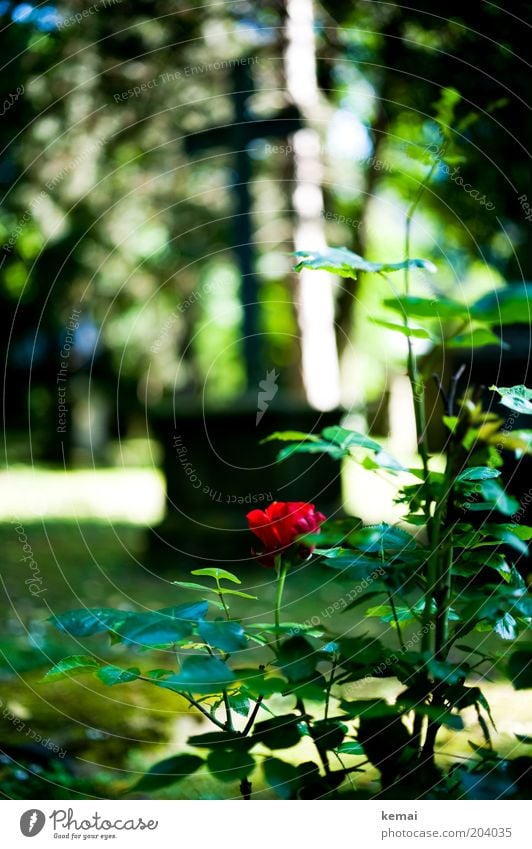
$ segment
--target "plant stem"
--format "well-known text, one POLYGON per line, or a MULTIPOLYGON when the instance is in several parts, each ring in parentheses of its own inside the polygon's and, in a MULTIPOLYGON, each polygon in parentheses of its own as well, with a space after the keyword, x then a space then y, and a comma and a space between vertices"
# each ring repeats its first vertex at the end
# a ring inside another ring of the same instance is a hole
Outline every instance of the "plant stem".
POLYGON ((275 563, 277 574, 276 603, 275 601, 275 642, 277 649, 279 649, 281 636, 280 619, 282 600, 286 576, 288 572, 289 564, 283 561, 282 555, 277 555, 275 558, 275 563))
POLYGON ((400 647, 403 652, 406 652, 406 648, 404 643, 399 620, 395 603, 393 595, 390 591, 386 591, 389 599, 393 617, 397 632, 398 639, 400 647))
MULTIPOLYGON (((189 694, 183 692, 178 694, 180 695, 220 729, 225 731, 230 730, 226 724, 217 719, 189 694)), ((139 676, 139 680, 141 680, 158 686, 157 682, 145 676, 139 676)))
MULTIPOLYGON (((325 775, 329 775, 331 771, 326 751, 319 745, 319 740, 314 739, 311 735, 322 766, 324 771, 325 775)), ((311 728, 308 717, 302 697, 297 697, 296 708, 301 714, 303 721, 306 725, 310 734, 311 728)))
POLYGON ((226 689, 223 692, 223 698, 226 714, 226 726, 229 731, 234 731, 234 728, 232 716, 228 695, 226 689))
MULTIPOLYGON (((427 564, 425 602, 422 619, 423 623, 423 631, 421 648, 423 653, 427 653, 431 650, 432 595, 437 573, 437 566, 436 562, 439 530, 438 523, 433 521, 431 506, 433 500, 430 481, 429 455, 425 403, 425 387, 420 376, 409 330, 408 316, 405 310, 404 325, 407 332, 407 370, 412 393, 417 439, 417 448, 421 459, 424 476, 424 490, 423 509, 425 516, 428 539, 432 551, 427 564)), ((410 294, 410 273, 409 264, 411 249, 411 234, 412 224, 417 207, 428 184, 435 170, 438 160, 434 159, 407 212, 405 231, 405 253, 404 288, 406 297, 410 294)), ((420 714, 414 716, 413 739, 420 751, 424 719, 420 714)), ((440 153, 446 149, 444 144, 440 153)))
POLYGON ((334 675, 336 670, 337 664, 337 659, 336 654, 333 658, 332 667, 330 673, 329 679, 326 686, 326 697, 324 713, 324 719, 327 720, 329 711, 331 691, 334 680, 334 675))
POLYGON ((247 736, 252 728, 263 700, 264 696, 260 695, 258 698, 250 715, 242 732, 242 736, 247 736))
POLYGON ((252 785, 250 781, 245 777, 240 783, 240 790, 243 800, 250 800, 251 796, 252 789, 252 785))
POLYGON ((218 595, 222 604, 227 620, 231 619, 230 618, 229 610, 225 601, 220 584, 218 577, 216 577, 216 581, 218 593, 218 595))

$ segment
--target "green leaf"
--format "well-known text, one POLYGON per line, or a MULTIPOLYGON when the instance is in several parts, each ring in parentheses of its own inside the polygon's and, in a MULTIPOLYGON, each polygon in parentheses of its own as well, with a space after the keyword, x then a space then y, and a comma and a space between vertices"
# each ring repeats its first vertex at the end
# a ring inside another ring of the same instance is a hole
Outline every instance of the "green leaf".
POLYGON ((285 692, 289 685, 288 681, 278 676, 266 676, 264 672, 253 668, 239 668, 234 670, 237 679, 241 684, 241 689, 256 699, 260 696, 267 698, 277 693, 281 693, 285 692))
POLYGON ((187 745, 194 746, 199 749, 242 749, 246 751, 254 746, 251 737, 243 737, 240 731, 207 731, 207 734, 197 734, 187 740, 187 745))
POLYGON ((512 496, 508 495, 496 479, 491 478, 484 480, 477 484, 480 488, 480 493, 484 501, 477 502, 469 501, 462 504, 464 510, 475 512, 496 510, 508 516, 512 516, 519 508, 519 502, 512 496))
POLYGON ((492 478, 496 478, 500 476, 500 471, 495 469, 483 466, 478 467, 469 467, 465 469, 457 475, 456 480, 457 482, 466 481, 480 481, 492 478))
POLYGON ((218 568, 207 568, 203 568, 191 571, 192 575, 211 577, 218 580, 224 579, 240 585, 242 583, 240 579, 232 573, 224 569, 218 568))
POLYGON ((292 764, 288 763, 276 758, 271 757, 264 759, 263 766, 264 775, 268 785, 272 787, 280 798, 286 800, 295 798, 300 782, 300 778, 298 768, 292 764))
POLYGON ((235 711, 238 715, 246 717, 248 716, 250 708, 250 702, 249 698, 238 693, 228 696, 228 698, 231 709, 235 711))
POLYGON ((491 385, 490 390, 497 392, 501 395, 501 404, 512 410, 521 414, 527 414, 532 415, 532 390, 523 385, 518 385, 511 387, 498 387, 491 385))
POLYGON ((203 748, 228 750, 237 749, 246 751, 252 748, 254 744, 250 736, 244 737, 240 732, 234 731, 215 731, 193 736, 187 740, 187 744, 194 747, 203 748))
POLYGON ((508 640, 515 640, 519 633, 519 629, 517 621, 511 613, 507 612, 499 619, 495 623, 494 630, 497 635, 503 639, 508 640))
POLYGON ((204 601, 150 612, 131 615, 121 625, 118 632, 120 641, 138 646, 149 647, 176 643, 190 636, 196 623, 205 616, 208 610, 208 603, 204 601))
POLYGON ((349 536, 349 544, 358 549, 366 553, 377 553, 393 551, 399 552, 412 551, 417 548, 417 544, 413 536, 401 528, 383 523, 383 524, 367 526, 356 531, 349 536))
POLYGON ((320 720, 316 721, 311 725, 310 732, 311 737, 322 750, 335 750, 340 746, 348 730, 347 726, 337 720, 328 720, 320 720))
POLYGON ((206 586, 195 582, 181 581, 173 581, 172 583, 177 586, 181 588, 200 591, 203 592, 217 593, 217 588, 213 587, 206 586))
POLYGON ((293 430, 287 431, 276 431, 260 441, 260 445, 272 441, 308 441, 306 440, 315 441, 319 440, 315 435, 293 430))
POLYGON ((511 526, 512 533, 520 539, 526 541, 532 540, 532 527, 528 526, 521 525, 511 526))
POLYGON ((190 754, 182 754, 161 761, 153 766, 139 781, 130 792, 145 791, 153 792, 180 781, 194 773, 203 765, 204 761, 200 757, 190 754))
POLYGON ((248 642, 243 626, 239 622, 222 620, 213 622, 203 620, 198 626, 198 633, 203 640, 210 645, 229 653, 247 648, 248 642))
POLYGON ((207 760, 207 765, 212 775, 222 782, 227 782, 240 781, 250 775, 255 766, 254 760, 248 752, 236 749, 224 751, 217 749, 209 753, 207 760))
POLYGON ((377 606, 371 607, 366 610, 364 615, 369 618, 379 618, 381 622, 390 623, 394 623, 396 616, 399 622, 406 622, 413 621, 415 617, 410 609, 404 606, 395 606, 395 615, 391 606, 387 604, 383 604, 377 606))
POLYGON ((218 658, 204 655, 189 655, 184 659, 179 673, 157 682, 158 686, 178 692, 186 692, 206 694, 212 694, 219 693, 228 688, 235 680, 235 674, 226 665, 223 661, 218 658))
POLYGON ((53 616, 49 619, 59 630, 77 637, 83 637, 105 632, 113 629, 119 624, 134 614, 128 611, 104 608, 86 608, 68 611, 57 616, 53 616))
POLYGON ((148 671, 147 676, 151 679, 159 680, 159 679, 168 677, 170 675, 174 674, 172 670, 165 668, 159 668, 148 671))
POLYGON ((128 683, 137 679, 140 674, 140 669, 134 668, 123 669, 116 666, 110 665, 101 668, 96 672, 96 676, 107 686, 113 686, 119 684, 128 683))
POLYGON ((354 447, 366 448, 373 451, 378 452, 382 450, 382 446, 377 442, 365 435, 337 425, 326 427, 322 432, 322 437, 347 451, 354 447))
POLYGON ((436 341, 435 337, 426 330, 422 328, 407 327, 403 325, 380 319, 372 318, 370 316, 370 321, 375 324, 388 330, 399 333, 407 337, 424 339, 428 339, 432 341, 436 341))
POLYGON ((286 714, 288 715, 274 717, 256 724, 254 730, 252 739, 254 744, 260 743, 266 746, 272 750, 290 748, 298 744, 301 736, 298 726, 301 721, 301 717, 294 714, 286 714))
POLYGON ((368 470, 383 469, 394 473, 400 471, 404 472, 409 471, 402 464, 386 451, 382 450, 371 456, 367 456, 362 460, 361 465, 368 470))
POLYGON ((515 689, 525 689, 532 688, 532 647, 527 646, 519 649, 510 656, 508 664, 508 673, 515 689))
POLYGON ((410 707, 417 714, 426 716, 431 720, 453 730, 459 731, 464 729, 464 721, 460 715, 452 713, 448 710, 430 705, 420 704, 414 704, 410 707))
POLYGON ((470 320, 470 308, 465 304, 446 298, 427 298, 411 295, 385 299, 384 305, 406 317, 415 319, 426 318, 445 320, 450 319, 470 320))
POLYGON ((442 416, 442 420, 445 425, 453 434, 459 422, 459 418, 456 416, 442 416))
POLYGON ((305 268, 313 270, 325 270, 343 277, 356 278, 358 272, 376 273, 397 271, 406 268, 424 268, 432 272, 436 271, 435 266, 429 261, 421 259, 411 259, 395 263, 383 262, 369 262, 346 248, 328 248, 322 252, 299 251, 294 254, 299 258, 295 268, 297 272, 305 268))
POLYGON ((302 442, 288 446, 280 450, 277 456, 277 461, 281 462, 289 458, 295 454, 326 454, 335 460, 340 460, 349 455, 349 450, 341 448, 330 442, 325 440, 312 441, 302 442))
POLYGON ((340 708, 352 717, 361 717, 373 719, 382 719, 396 717, 398 716, 398 710, 397 706, 388 704, 384 699, 374 698, 376 699, 363 699, 351 701, 343 699, 340 703, 340 708))
POLYGON ((221 587, 219 591, 217 590, 221 595, 229 595, 233 596, 247 599, 252 600, 257 600, 257 596, 252 595, 248 593, 241 591, 234 590, 221 587))
POLYGON ((452 337, 446 340, 446 346, 451 349, 466 348, 478 348, 490 346, 495 346, 507 349, 511 347, 506 343, 490 329, 483 327, 476 327, 452 337))
POLYGON ((494 325, 521 323, 528 324, 531 319, 530 305, 532 301, 532 286, 524 284, 519 284, 496 290, 484 296, 473 304, 470 309, 472 317, 479 321, 494 325))
POLYGON ((364 749, 362 745, 357 741, 346 741, 339 746, 335 751, 339 754, 351 755, 354 756, 365 755, 364 749))
POLYGON ((66 658, 55 664, 44 676, 40 683, 46 683, 57 680, 91 670, 92 672, 100 666, 99 662, 94 657, 83 655, 74 655, 66 658))
POLYGON ((305 637, 301 636, 295 636, 283 642, 278 653, 277 663, 290 682, 296 682, 305 680, 311 677, 315 670, 318 660, 315 650, 305 637))
POLYGON ((527 735, 515 734, 516 738, 522 743, 528 745, 532 745, 532 737, 527 735))

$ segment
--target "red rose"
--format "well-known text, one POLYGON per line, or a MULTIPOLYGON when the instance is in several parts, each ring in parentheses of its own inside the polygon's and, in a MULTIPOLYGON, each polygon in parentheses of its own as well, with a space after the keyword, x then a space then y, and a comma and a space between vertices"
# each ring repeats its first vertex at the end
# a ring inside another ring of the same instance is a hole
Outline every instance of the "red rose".
MULTIPOLYGON (((274 502, 264 510, 255 509, 246 515, 250 529, 262 542, 263 548, 259 555, 259 560, 266 566, 273 566, 275 555, 280 554, 293 544, 301 535, 312 532, 318 532, 326 517, 322 513, 317 512, 314 505, 303 502, 274 502)), ((313 547, 300 543, 298 550, 298 556, 304 559, 312 552, 313 547)))

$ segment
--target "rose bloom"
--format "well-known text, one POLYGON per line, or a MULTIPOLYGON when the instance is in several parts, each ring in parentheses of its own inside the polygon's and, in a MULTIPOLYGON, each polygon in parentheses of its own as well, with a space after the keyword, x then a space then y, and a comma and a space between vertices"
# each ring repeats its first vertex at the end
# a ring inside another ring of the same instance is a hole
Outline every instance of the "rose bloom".
MULTIPOLYGON (((274 566, 276 555, 280 554, 295 543, 301 535, 313 532, 319 532, 321 524, 327 519, 322 513, 318 512, 313 504, 302 502, 273 502, 264 510, 256 509, 247 514, 247 518, 250 530, 259 538, 262 544, 262 551, 257 555, 260 562, 264 565, 269 567, 274 566)), ((313 552, 313 546, 299 543, 297 550, 297 556, 301 559, 305 559, 313 552)))

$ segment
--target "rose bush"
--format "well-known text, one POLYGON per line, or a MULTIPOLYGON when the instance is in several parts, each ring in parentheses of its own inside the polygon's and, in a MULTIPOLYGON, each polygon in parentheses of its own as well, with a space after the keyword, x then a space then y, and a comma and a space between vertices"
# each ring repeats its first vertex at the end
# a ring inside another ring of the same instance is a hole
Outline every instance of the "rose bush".
MULTIPOLYGON (((402 270, 406 288, 383 302, 398 318, 373 319, 407 340, 407 364, 417 429, 418 463, 405 465, 369 436, 339 425, 325 428, 321 434, 277 433, 270 438, 287 442, 278 455, 281 463, 296 453, 324 453, 336 461, 357 463, 388 478, 404 508, 404 523, 367 525, 352 515, 328 521, 312 504, 279 502, 248 514, 249 527, 261 544, 258 559, 275 570, 277 589, 274 621, 257 622, 254 596, 242 590, 240 577, 217 566, 193 570, 194 582, 175 581, 177 605, 158 610, 80 609, 51 617, 57 629, 83 642, 83 654, 71 655, 53 666, 44 681, 91 672, 106 686, 146 684, 173 692, 215 728, 189 738, 186 750, 157 763, 130 791, 150 795, 202 769, 238 789, 245 800, 265 783, 282 799, 353 797, 369 793, 352 782, 370 765, 381 777, 372 794, 394 798, 527 798, 532 759, 525 752, 513 759, 496 751, 491 737, 496 724, 482 686, 483 678, 506 675, 517 691, 532 687, 532 641, 515 641, 531 632, 532 600, 518 565, 532 536, 532 528, 518 523, 519 501, 502 486, 501 467, 509 451, 521 458, 532 452, 532 431, 507 428, 499 412, 483 408, 477 389, 460 390, 461 368, 447 384, 437 375, 438 397, 430 416, 441 419, 446 435, 441 466, 433 464, 427 440, 425 385, 434 378, 430 365, 418 362, 412 341, 421 337, 444 351, 501 343, 495 331, 500 325, 528 322, 529 287, 510 287, 472 302, 410 295, 409 271, 413 266, 433 270, 432 264, 409 256, 409 226, 424 185, 409 212, 404 261, 372 263, 344 248, 301 252, 296 268, 324 270, 352 279, 365 272, 383 276, 402 270), (312 617, 309 624, 282 621, 282 595, 290 564, 303 559, 318 561, 356 588, 342 607, 343 624, 312 617), (475 716, 480 741, 471 741, 471 759, 450 764, 438 758, 440 732, 462 730, 466 711, 475 716), (86 639, 108 633, 114 646, 139 653, 139 666, 108 665, 84 648, 86 639), (363 698, 360 685, 384 677, 392 680, 394 697, 363 698), (378 620, 388 628, 395 644, 361 631, 361 617, 378 620), (233 598, 245 599, 251 614, 241 621, 231 614, 233 598), (188 591, 198 595, 195 601, 182 601, 188 591), (154 651, 157 664, 147 662, 154 651)), ((524 386, 492 388, 512 412, 530 414, 532 392, 524 386)), ((520 745, 530 746, 531 738, 521 737, 520 745)))

